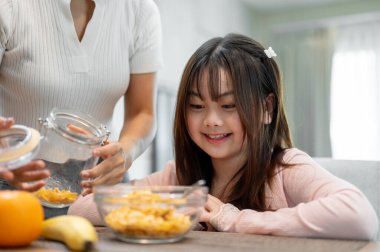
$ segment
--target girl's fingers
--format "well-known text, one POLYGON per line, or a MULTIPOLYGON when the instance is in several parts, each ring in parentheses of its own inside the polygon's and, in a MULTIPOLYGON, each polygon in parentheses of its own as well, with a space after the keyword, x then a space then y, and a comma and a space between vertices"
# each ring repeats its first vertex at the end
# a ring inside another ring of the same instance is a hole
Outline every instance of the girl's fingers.
POLYGON ((209 194, 208 197, 208 199, 205 204, 205 209, 211 213, 214 214, 217 212, 219 212, 220 207, 223 205, 223 202, 222 202, 217 198, 209 194))
POLYGON ((202 209, 202 211, 200 215, 199 222, 209 222, 210 217, 210 213, 205 209, 202 209))

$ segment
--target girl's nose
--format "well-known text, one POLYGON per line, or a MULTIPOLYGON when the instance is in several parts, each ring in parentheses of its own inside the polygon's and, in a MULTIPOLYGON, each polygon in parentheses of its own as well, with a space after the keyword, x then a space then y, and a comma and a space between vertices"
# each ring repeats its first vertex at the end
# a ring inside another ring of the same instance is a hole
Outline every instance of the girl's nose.
POLYGON ((221 116, 219 115, 217 111, 209 110, 206 115, 204 121, 204 125, 208 127, 221 126, 223 125, 223 121, 221 116))

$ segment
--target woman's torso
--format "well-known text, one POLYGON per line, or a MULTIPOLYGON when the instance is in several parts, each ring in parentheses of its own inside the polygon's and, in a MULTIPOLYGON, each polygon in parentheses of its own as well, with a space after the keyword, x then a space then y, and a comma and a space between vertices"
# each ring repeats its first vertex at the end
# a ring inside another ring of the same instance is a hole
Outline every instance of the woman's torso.
POLYGON ((133 44, 132 34, 133 18, 128 13, 132 1, 96 1, 96 7, 83 37, 80 42, 76 33, 70 9, 70 0, 49 1, 36 0, 32 1, 13 1, 12 20, 12 33, 7 42, 6 49, 1 62, 0 73, 0 115, 7 116, 14 116, 18 123, 38 128, 38 118, 47 116, 52 107, 68 107, 77 109, 90 114, 103 123, 109 124, 115 104, 126 91, 129 83, 129 60, 133 44))

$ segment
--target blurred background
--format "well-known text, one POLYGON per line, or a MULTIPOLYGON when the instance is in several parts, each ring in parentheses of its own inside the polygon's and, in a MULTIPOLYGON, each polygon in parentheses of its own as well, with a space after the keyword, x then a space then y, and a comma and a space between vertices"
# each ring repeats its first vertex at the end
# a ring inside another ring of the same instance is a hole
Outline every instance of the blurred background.
MULTIPOLYGON (((285 93, 286 108, 295 145, 315 157, 331 157, 342 159, 380 160, 380 0, 155 0, 161 14, 163 37, 163 54, 165 65, 158 75, 158 96, 157 103, 158 129, 154 143, 133 165, 129 173, 131 178, 140 178, 154 171, 162 169, 167 161, 173 158, 172 143, 172 122, 178 84, 184 67, 191 54, 205 41, 216 36, 223 36, 230 32, 241 33, 252 37, 267 47, 271 45, 278 55, 276 59, 282 71, 285 93)), ((122 116, 120 103, 115 112, 122 116)), ((121 118, 116 116, 115 124, 120 124, 121 118)))

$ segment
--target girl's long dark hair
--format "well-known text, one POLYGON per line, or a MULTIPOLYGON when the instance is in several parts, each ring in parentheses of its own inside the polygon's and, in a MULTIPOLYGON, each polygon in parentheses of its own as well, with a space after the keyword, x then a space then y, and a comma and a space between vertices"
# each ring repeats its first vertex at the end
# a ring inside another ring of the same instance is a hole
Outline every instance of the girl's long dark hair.
POLYGON ((187 128, 187 113, 190 90, 194 86, 199 89, 202 76, 208 76, 208 89, 212 99, 217 99, 220 92, 220 72, 225 71, 233 88, 236 108, 245 131, 247 144, 246 162, 237 173, 237 182, 232 186, 232 190, 227 197, 227 201, 241 209, 247 208, 261 211, 268 210, 265 201, 265 183, 270 184, 277 164, 282 164, 282 157, 284 149, 292 147, 292 142, 284 109, 282 84, 278 67, 275 61, 267 56, 262 45, 248 37, 236 34, 229 34, 224 37, 214 38, 204 43, 190 58, 184 70, 178 92, 174 123, 174 146, 177 177, 180 185, 189 185, 200 179, 205 179, 210 187, 214 172, 210 156, 202 150, 192 141, 187 128), (272 114, 272 120, 270 124, 264 124, 262 119, 267 109, 265 99, 272 93, 274 98, 272 114))

